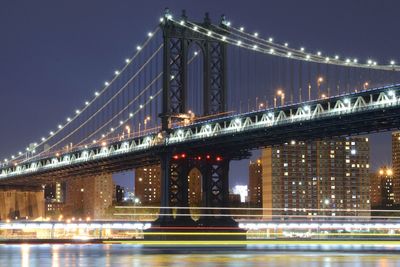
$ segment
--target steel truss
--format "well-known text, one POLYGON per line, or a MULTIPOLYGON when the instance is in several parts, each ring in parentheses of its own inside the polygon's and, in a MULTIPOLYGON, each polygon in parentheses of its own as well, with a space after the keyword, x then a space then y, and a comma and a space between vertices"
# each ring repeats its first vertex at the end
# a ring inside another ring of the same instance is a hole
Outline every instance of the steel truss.
MULTIPOLYGON (((198 32, 189 30, 183 25, 188 20, 184 12, 182 15, 182 24, 180 24, 168 19, 169 15, 167 11, 161 24, 163 30, 164 46, 163 65, 164 69, 163 74, 163 110, 161 115, 162 121, 162 129, 166 131, 170 129, 172 119, 178 115, 186 112, 187 106, 186 100, 187 90, 188 52, 191 45, 196 44, 202 52, 204 63, 203 75, 204 83, 204 97, 203 101, 204 109, 204 115, 220 113, 226 111, 226 45, 225 43, 206 36, 198 32)), ((214 31, 222 32, 211 23, 207 13, 201 27, 214 31)), ((220 27, 226 28, 222 22, 220 27)))

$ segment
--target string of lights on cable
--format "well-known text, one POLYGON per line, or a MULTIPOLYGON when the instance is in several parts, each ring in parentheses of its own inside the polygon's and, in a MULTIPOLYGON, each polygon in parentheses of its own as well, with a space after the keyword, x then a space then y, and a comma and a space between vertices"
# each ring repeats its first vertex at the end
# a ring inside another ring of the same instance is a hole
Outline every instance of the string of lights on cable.
POLYGON ((357 58, 345 57, 342 59, 339 55, 331 56, 323 56, 321 50, 314 54, 315 53, 308 53, 303 46, 299 49, 290 48, 288 43, 280 44, 275 42, 272 37, 265 39, 261 38, 259 33, 256 32, 252 34, 246 32, 244 27, 236 28, 228 21, 223 21, 224 27, 216 26, 217 29, 223 30, 228 34, 224 35, 209 29, 205 28, 199 24, 186 20, 175 20, 170 13, 159 21, 163 21, 166 19, 192 30, 200 33, 216 40, 223 41, 229 44, 251 50, 266 54, 306 61, 350 67, 366 68, 368 69, 392 71, 400 71, 400 66, 396 64, 396 60, 391 60, 385 65, 380 65, 376 60, 368 59, 362 64, 357 58))
MULTIPOLYGON (((157 25, 152 31, 148 32, 145 40, 141 44, 136 46, 136 50, 133 56, 125 58, 124 64, 121 68, 114 71, 112 79, 104 82, 102 89, 94 92, 94 97, 88 101, 84 101, 84 106, 80 109, 76 109, 73 115, 66 118, 66 123, 59 123, 56 130, 50 130, 47 137, 43 136, 39 142, 31 142, 32 146, 28 146, 23 150, 27 152, 36 153, 36 149, 40 146, 45 144, 53 138, 69 125, 73 122, 86 110, 102 95, 106 92, 115 81, 128 67, 139 56, 142 51, 149 43, 160 29, 157 25)), ((22 158, 25 154, 21 150, 17 153, 12 155, 8 158, 4 158, 4 163, 7 164, 11 161, 15 161, 22 158)))

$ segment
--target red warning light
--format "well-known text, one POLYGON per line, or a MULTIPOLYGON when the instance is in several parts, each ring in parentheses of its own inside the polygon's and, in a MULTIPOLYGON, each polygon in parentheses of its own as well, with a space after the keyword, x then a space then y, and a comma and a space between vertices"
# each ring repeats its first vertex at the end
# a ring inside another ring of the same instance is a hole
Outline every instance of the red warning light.
POLYGON ((206 155, 206 159, 210 159, 210 155, 206 155))
POLYGON ((219 156, 217 156, 216 159, 216 161, 221 161, 223 159, 219 156))
POLYGON ((181 158, 186 158, 186 154, 182 153, 184 154, 181 154, 181 158))
POLYGON ((200 156, 198 156, 197 159, 200 160, 203 158, 200 156))
POLYGON ((178 159, 179 158, 178 155, 174 155, 173 158, 174 159, 178 159))

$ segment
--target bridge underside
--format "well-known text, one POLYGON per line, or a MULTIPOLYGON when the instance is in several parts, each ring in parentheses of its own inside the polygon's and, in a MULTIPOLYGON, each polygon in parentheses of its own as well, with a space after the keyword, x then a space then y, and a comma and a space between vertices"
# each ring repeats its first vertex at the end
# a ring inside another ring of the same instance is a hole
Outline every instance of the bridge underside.
POLYGON ((400 109, 397 105, 382 109, 368 110, 354 114, 345 114, 338 116, 317 118, 312 120, 284 124, 266 128, 260 128, 243 132, 236 132, 224 135, 178 143, 171 148, 163 146, 156 146, 144 151, 139 151, 101 159, 83 163, 79 163, 54 169, 0 179, 0 185, 38 185, 57 180, 73 177, 82 177, 91 176, 95 173, 113 173, 127 170, 142 166, 160 163, 160 154, 168 150, 171 154, 178 153, 194 154, 217 153, 224 155, 229 154, 232 160, 248 157, 250 150, 283 143, 292 140, 303 141, 350 135, 361 135, 375 132, 395 130, 400 127, 400 109))

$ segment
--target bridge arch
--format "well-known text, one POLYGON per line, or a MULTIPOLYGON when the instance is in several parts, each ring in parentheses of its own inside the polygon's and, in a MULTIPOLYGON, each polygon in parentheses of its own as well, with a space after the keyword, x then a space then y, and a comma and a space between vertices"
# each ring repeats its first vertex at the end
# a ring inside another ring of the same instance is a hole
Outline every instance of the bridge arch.
POLYGON ((202 207, 203 199, 202 194, 203 196, 203 175, 201 171, 197 167, 193 167, 189 172, 187 178, 188 176, 188 203, 190 208, 190 212, 192 219, 196 221, 198 220, 201 213, 202 213, 199 207, 202 207))

